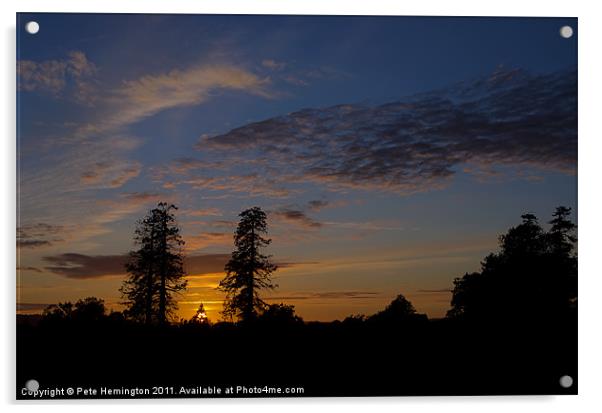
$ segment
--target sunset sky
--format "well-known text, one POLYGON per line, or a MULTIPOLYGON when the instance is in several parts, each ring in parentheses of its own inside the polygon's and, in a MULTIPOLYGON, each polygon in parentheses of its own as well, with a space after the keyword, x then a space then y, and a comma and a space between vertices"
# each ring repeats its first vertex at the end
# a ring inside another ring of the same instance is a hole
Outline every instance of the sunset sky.
POLYGON ((559 204, 577 209, 577 152, 576 103, 577 19, 257 16, 20 14, 18 18, 18 145, 19 189, 17 311, 36 314, 51 303, 93 296, 104 298, 109 308, 121 309, 118 289, 124 277, 124 257, 131 248, 135 222, 159 201, 175 202, 186 246, 189 290, 181 297, 179 315, 189 319, 202 301, 211 319, 218 320, 223 296, 215 290, 232 248, 232 236, 240 211, 256 205, 268 212, 272 259, 281 266, 274 276, 279 288, 264 295, 268 302, 288 302, 305 320, 330 320, 379 311, 400 292, 428 317, 441 317, 448 311, 452 279, 479 268, 482 257, 497 249, 497 236, 520 221, 520 215, 531 211, 545 223, 559 204), (32 19, 41 24, 38 35, 26 34, 23 26, 32 19), (570 24, 576 34, 568 40, 559 35, 559 28, 570 24))

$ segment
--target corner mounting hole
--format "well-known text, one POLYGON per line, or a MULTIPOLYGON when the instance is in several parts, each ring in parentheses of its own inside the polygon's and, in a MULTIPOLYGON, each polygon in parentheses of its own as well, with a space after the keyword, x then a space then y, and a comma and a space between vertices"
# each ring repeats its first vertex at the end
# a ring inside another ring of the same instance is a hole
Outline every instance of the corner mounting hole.
POLYGON ((559 381, 561 386, 564 388, 569 388, 573 385, 573 381, 572 377, 568 375, 565 375, 561 377, 559 381))
POLYGON ((572 37, 573 35, 573 30, 571 26, 564 26, 560 28, 560 34, 563 38, 567 39, 572 37))
POLYGON ((38 33, 40 28, 39 24, 35 21, 31 21, 27 23, 26 22, 25 29, 29 34, 34 34, 38 33))
POLYGON ((40 386, 38 381, 33 379, 31 379, 26 382, 25 387, 28 391, 34 392, 38 390, 40 386))

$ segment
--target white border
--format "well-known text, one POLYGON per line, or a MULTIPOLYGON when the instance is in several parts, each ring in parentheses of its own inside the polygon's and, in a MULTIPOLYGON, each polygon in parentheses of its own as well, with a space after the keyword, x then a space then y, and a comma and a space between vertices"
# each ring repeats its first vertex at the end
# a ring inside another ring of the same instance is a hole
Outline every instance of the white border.
POLYGON ((602 276, 597 258, 601 247, 602 221, 599 169, 601 152, 600 107, 602 64, 600 45, 602 38, 601 15, 594 1, 544 1, 507 0, 494 2, 467 0, 416 0, 412 1, 374 0, 359 2, 344 0, 92 0, 74 2, 67 0, 4 0, 0 2, 3 40, 1 44, 3 96, 0 100, 3 129, 0 171, 3 185, 1 253, 3 266, 3 306, 1 342, 4 371, 0 375, 0 401, 10 409, 21 408, 27 410, 41 408, 53 412, 88 410, 103 412, 109 408, 130 409, 138 406, 152 412, 164 410, 167 404, 176 404, 183 409, 197 412, 201 409, 219 408, 228 411, 262 412, 286 409, 292 412, 304 412, 308 409, 331 409, 336 406, 353 413, 375 407, 380 410, 419 409, 424 411, 469 412, 505 412, 516 409, 547 412, 592 411, 602 406, 601 388, 601 324, 599 305, 602 291, 602 276), (578 37, 579 45, 579 291, 580 320, 579 347, 579 396, 551 397, 477 397, 327 399, 142 401, 23 403, 14 403, 14 379, 15 241, 15 16, 16 11, 156 13, 307 14, 511 16, 548 16, 579 17, 578 37))

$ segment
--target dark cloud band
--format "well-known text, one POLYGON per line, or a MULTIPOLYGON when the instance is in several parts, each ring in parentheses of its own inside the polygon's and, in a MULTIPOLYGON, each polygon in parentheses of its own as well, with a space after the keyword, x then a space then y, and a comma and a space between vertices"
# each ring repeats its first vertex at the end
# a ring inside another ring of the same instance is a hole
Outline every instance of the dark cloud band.
MULTIPOLYGON (((65 253, 59 255, 51 256, 47 256, 43 258, 49 265, 44 268, 46 271, 69 278, 78 279, 84 279, 114 276, 121 276, 125 275, 125 264, 128 258, 127 254, 113 255, 89 255, 74 253, 65 253)), ((186 257, 185 262, 186 271, 190 274, 195 275, 201 275, 219 272, 223 271, 224 267, 230 256, 229 254, 206 254, 204 255, 193 255, 186 257)))
POLYGON ((577 95, 576 70, 570 70, 544 75, 533 75, 520 70, 498 70, 489 77, 461 83, 448 88, 413 96, 406 99, 377 106, 346 104, 324 108, 311 108, 240 127, 222 135, 202 138, 196 148, 217 158, 235 153, 261 176, 271 176, 280 184, 293 185, 302 182, 319 182, 332 189, 351 188, 384 190, 400 193, 410 193, 444 187, 455 174, 462 170, 483 174, 497 167, 514 167, 575 173, 577 154, 577 95))

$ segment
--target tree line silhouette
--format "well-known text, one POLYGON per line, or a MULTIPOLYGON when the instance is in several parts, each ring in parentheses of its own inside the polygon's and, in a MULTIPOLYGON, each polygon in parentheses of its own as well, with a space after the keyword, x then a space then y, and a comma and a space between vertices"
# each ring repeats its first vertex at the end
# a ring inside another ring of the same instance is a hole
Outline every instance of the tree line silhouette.
POLYGON ((522 215, 522 223, 515 227, 510 228, 506 234, 499 236, 500 252, 487 255, 481 265, 481 271, 464 275, 455 279, 451 304, 451 308, 446 315, 451 318, 473 320, 485 319, 498 321, 519 319, 530 322, 544 318, 553 319, 564 316, 577 306, 577 256, 575 252, 576 236, 576 225, 569 220, 571 209, 560 206, 554 212, 550 230, 544 231, 533 214, 522 215))
POLYGON ((18 380, 25 381, 34 376, 47 382, 69 384, 74 377, 88 384, 155 384, 162 380, 187 385, 198 380, 200 370, 218 384, 246 383, 306 386, 308 396, 503 394, 576 394, 577 385, 565 390, 558 386, 559 377, 566 374, 577 377, 577 226, 570 220, 571 208, 557 207, 546 231, 531 213, 522 215, 522 221, 499 236, 499 250, 484 257, 479 272, 466 273, 452 281, 450 309, 443 319, 427 319, 400 293, 384 309, 370 315, 352 315, 340 321, 324 322, 305 321, 295 313, 294 306, 283 303, 268 304, 261 293, 277 287, 271 279, 277 268, 265 251, 269 245, 267 215, 258 206, 242 211, 233 239, 234 247, 218 289, 225 293, 222 321, 209 322, 203 303, 189 320, 176 320, 177 298, 186 288, 182 239, 174 205, 160 203, 135 225, 133 250, 126 265, 128 275, 121 288, 125 310, 108 312, 103 300, 94 297, 48 306, 38 323, 18 322, 17 335, 18 380), (47 355, 32 359, 31 353, 47 355))
MULTIPOLYGON (((533 213, 521 215, 522 222, 499 237, 499 252, 487 255, 481 263, 481 271, 464 274, 453 281, 451 307, 445 318, 453 320, 499 322, 533 321, 544 318, 555 319, 577 309, 577 282, 576 225, 570 220, 571 208, 560 206, 554 211, 548 232, 544 230, 533 213)), ((183 263, 183 241, 175 216, 176 206, 161 202, 136 224, 133 241, 138 248, 130 252, 126 267, 128 275, 120 290, 126 307, 122 314, 124 319, 150 324, 165 324, 174 319, 177 304, 176 295, 184 291, 187 285, 183 263)), ((267 304, 260 296, 261 290, 270 290, 278 287, 271 280, 277 267, 263 251, 269 245, 267 215, 258 206, 240 212, 240 220, 234 234, 234 249, 224 269, 225 275, 217 288, 226 294, 222 314, 228 320, 237 319, 239 323, 249 323, 270 318, 297 323, 301 320, 294 312, 294 306, 282 304, 267 304)), ((351 316, 343 321, 349 323, 391 323, 406 321, 426 320, 403 295, 399 294, 385 309, 370 316, 360 315, 351 316)), ((45 317, 54 320, 67 318, 97 320, 105 314, 104 301, 94 297, 88 297, 74 304, 67 302, 49 306, 44 312, 45 317)), ((189 322, 208 322, 203 303, 189 322)))

